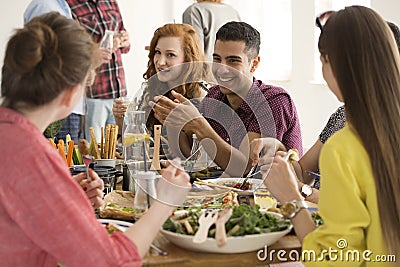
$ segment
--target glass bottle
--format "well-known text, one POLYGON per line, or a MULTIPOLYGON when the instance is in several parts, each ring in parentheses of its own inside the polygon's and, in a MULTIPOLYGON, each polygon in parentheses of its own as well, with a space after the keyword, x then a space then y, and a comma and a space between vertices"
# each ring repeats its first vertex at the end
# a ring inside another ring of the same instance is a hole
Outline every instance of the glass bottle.
POLYGON ((106 30, 104 35, 101 41, 100 42, 100 48, 104 48, 110 50, 108 51, 112 52, 114 43, 113 40, 114 36, 114 32, 109 30, 106 30))

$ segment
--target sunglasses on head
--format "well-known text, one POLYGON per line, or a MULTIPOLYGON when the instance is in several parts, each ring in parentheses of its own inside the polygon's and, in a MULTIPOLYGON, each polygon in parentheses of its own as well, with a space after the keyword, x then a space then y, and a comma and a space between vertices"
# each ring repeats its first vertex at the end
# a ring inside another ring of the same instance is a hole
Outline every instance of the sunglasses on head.
POLYGON ((327 11, 316 17, 315 25, 321 30, 322 33, 323 26, 326 24, 327 20, 331 17, 331 15, 335 13, 335 11, 327 11))

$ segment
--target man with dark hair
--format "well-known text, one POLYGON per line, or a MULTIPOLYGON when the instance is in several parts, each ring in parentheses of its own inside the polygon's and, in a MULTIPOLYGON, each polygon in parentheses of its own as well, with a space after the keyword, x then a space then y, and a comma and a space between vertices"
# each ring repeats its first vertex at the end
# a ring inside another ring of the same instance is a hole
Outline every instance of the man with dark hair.
MULTIPOLYGON (((294 103, 286 91, 281 88, 265 84, 261 81, 254 78, 253 74, 260 62, 259 52, 260 48, 260 33, 250 25, 244 22, 228 22, 219 29, 216 35, 213 57, 213 72, 217 85, 213 86, 201 103, 199 109, 201 116, 180 94, 172 93, 177 100, 173 102, 162 97, 154 99, 158 102, 153 104, 156 116, 168 126, 180 127, 186 134, 189 141, 194 133, 202 143, 208 154, 214 156, 214 162, 231 175, 237 177, 249 172, 252 164, 249 160, 249 144, 253 139, 261 137, 274 137, 283 143, 287 149, 296 148, 302 155, 302 141, 299 121, 294 103), (180 106, 178 102, 185 103, 180 106)), ((180 139, 183 154, 187 155, 180 139)))

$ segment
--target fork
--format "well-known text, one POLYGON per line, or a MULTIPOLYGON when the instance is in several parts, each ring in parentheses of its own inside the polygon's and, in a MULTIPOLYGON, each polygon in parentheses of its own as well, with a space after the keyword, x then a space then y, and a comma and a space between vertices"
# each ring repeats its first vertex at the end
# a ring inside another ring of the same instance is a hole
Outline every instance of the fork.
MULTIPOLYGON (((240 188, 245 185, 246 181, 250 178, 262 172, 262 170, 260 170, 254 173, 251 173, 255 167, 255 165, 249 172, 248 174, 242 183, 239 188, 240 188)), ((292 154, 293 153, 288 153, 288 154, 283 157, 283 158, 285 161, 289 161, 290 157, 292 154)))
POLYGON ((252 173, 254 170, 256 166, 253 166, 248 173, 246 177, 241 184, 240 183, 239 189, 242 189, 245 185, 247 181, 250 177, 254 176, 256 174, 252 174, 252 173))
POLYGON ((218 217, 218 211, 214 211, 212 212, 203 212, 200 217, 199 220, 199 228, 195 235, 194 234, 193 243, 202 243, 206 241, 208 233, 209 228, 215 223, 218 217))

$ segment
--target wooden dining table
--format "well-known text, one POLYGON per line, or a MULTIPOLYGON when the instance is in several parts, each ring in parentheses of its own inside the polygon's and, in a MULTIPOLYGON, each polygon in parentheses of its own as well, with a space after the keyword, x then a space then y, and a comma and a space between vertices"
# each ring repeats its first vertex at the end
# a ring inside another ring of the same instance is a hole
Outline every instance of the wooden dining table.
POLYGON ((255 251, 244 253, 227 254, 195 252, 177 246, 168 241, 160 232, 157 237, 152 243, 168 252, 168 256, 163 256, 151 251, 143 258, 143 266, 196 266, 267 266, 272 263, 278 263, 283 262, 281 258, 286 257, 290 262, 289 253, 293 256, 296 250, 300 256, 301 250, 301 243, 295 235, 289 234, 283 237, 275 243, 267 248, 268 256, 264 261, 265 253, 265 249, 261 252, 255 251))
MULTIPOLYGON (((275 263, 286 263, 291 261, 296 262, 296 256, 301 254, 301 243, 292 230, 289 234, 283 237, 273 244, 268 247, 266 252, 264 247, 261 252, 259 250, 245 253, 224 254, 218 253, 212 253, 196 252, 183 248, 177 246, 168 241, 160 232, 157 237, 152 243, 168 252, 167 256, 160 255, 151 250, 143 259, 143 266, 178 266, 182 267, 187 266, 208 266, 206 267, 217 266, 268 266, 275 263)), ((310 208, 315 208, 318 206, 313 203, 307 202, 310 208)), ((296 266, 302 266, 299 262, 296 266)))
MULTIPOLYGON (((264 247, 260 250, 244 253, 239 253, 227 254, 217 253, 195 252, 175 245, 169 241, 160 232, 153 242, 154 245, 168 252, 168 255, 164 256, 151 249, 150 249, 148 254, 143 258, 143 266, 177 266, 181 267, 192 266, 205 266, 209 267, 214 266, 227 266, 231 267, 238 266, 268 266, 271 264, 286 263, 291 261, 295 262, 294 255, 301 255, 301 243, 292 230, 289 234, 283 237, 273 244, 268 247, 266 252, 264 247), (292 255, 291 259, 288 255, 292 255)), ((309 207, 316 208, 318 205, 308 202, 309 207)), ((253 203, 252 198, 251 200, 251 206, 253 203)))

